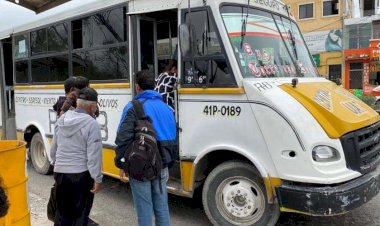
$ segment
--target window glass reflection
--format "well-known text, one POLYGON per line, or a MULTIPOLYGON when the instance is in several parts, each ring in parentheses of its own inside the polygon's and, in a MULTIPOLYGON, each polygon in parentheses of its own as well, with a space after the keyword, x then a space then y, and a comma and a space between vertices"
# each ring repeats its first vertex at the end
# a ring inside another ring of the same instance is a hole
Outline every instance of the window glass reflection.
POLYGON ((126 26, 125 8, 120 8, 109 11, 98 13, 96 15, 72 22, 73 34, 73 49, 86 48, 123 42, 127 41, 126 34, 126 26))
POLYGON ((15 62, 15 79, 17 83, 27 83, 28 81, 28 61, 17 61, 19 62, 15 62))
POLYGON ((80 75, 88 78, 91 80, 99 80, 122 79, 128 79, 128 72, 127 47, 119 47, 117 48, 113 48, 91 51, 86 51, 73 54, 73 75, 78 76, 80 75))
POLYGON ((67 79, 68 77, 68 56, 66 55, 61 55, 63 56, 47 57, 32 60, 31 62, 32 68, 32 81, 35 82, 50 82, 63 81, 67 79))

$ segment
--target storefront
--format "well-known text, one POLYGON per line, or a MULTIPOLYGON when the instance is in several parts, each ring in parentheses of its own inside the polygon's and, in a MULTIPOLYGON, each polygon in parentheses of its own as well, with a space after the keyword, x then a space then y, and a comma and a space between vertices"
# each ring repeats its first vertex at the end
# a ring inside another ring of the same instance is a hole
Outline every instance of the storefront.
POLYGON ((380 93, 373 92, 373 89, 379 85, 380 85, 380 39, 370 40, 370 48, 354 49, 345 50, 344 54, 346 69, 345 73, 346 77, 344 85, 346 89, 355 90, 362 90, 363 94, 368 95, 380 95, 380 93))
MULTIPOLYGON (((312 54, 315 64, 320 74, 327 79, 336 82, 344 80, 344 76, 342 73, 342 66, 343 62, 342 53, 342 29, 332 29, 328 30, 321 30, 310 32, 303 33, 305 41, 309 49, 312 54)), ((309 26, 319 26, 315 24, 309 26)), ((341 24, 338 25, 341 26, 341 24)))

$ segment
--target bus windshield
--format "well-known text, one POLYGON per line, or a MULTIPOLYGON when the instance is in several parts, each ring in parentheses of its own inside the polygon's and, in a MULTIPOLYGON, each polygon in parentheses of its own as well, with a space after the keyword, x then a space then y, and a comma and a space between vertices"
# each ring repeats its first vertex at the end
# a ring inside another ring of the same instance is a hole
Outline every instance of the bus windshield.
POLYGON ((245 6, 225 6, 221 8, 221 13, 227 32, 242 73, 243 77, 315 77, 319 76, 315 67, 299 30, 295 23, 288 18, 257 9, 249 8, 245 6))

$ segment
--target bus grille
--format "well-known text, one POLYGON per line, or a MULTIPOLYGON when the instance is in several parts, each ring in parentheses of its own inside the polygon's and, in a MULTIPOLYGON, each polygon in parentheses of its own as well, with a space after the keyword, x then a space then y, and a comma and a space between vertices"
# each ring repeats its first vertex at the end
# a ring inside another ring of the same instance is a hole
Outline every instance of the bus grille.
POLYGON ((344 135, 340 138, 344 150, 347 167, 351 169, 359 172, 365 174, 375 169, 379 165, 380 159, 380 122, 377 123, 362 129, 344 135))

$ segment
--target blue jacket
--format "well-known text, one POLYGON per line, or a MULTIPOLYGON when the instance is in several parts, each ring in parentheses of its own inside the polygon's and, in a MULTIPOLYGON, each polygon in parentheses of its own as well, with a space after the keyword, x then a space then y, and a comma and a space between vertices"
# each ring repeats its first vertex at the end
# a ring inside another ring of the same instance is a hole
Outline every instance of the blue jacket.
MULTIPOLYGON (((164 102, 161 96, 158 92, 151 90, 145 90, 133 98, 143 103, 144 113, 152 119, 152 123, 156 133, 158 144, 164 167, 171 166, 172 162, 178 158, 178 146, 176 140, 176 124, 173 112, 169 106, 164 102)), ((116 154, 115 160, 115 164, 118 168, 122 168, 120 160, 123 156, 126 149, 127 149, 128 145, 132 143, 134 138, 134 131, 136 116, 132 103, 130 101, 125 107, 123 111, 119 125, 115 143, 117 146, 115 150, 116 154)))

